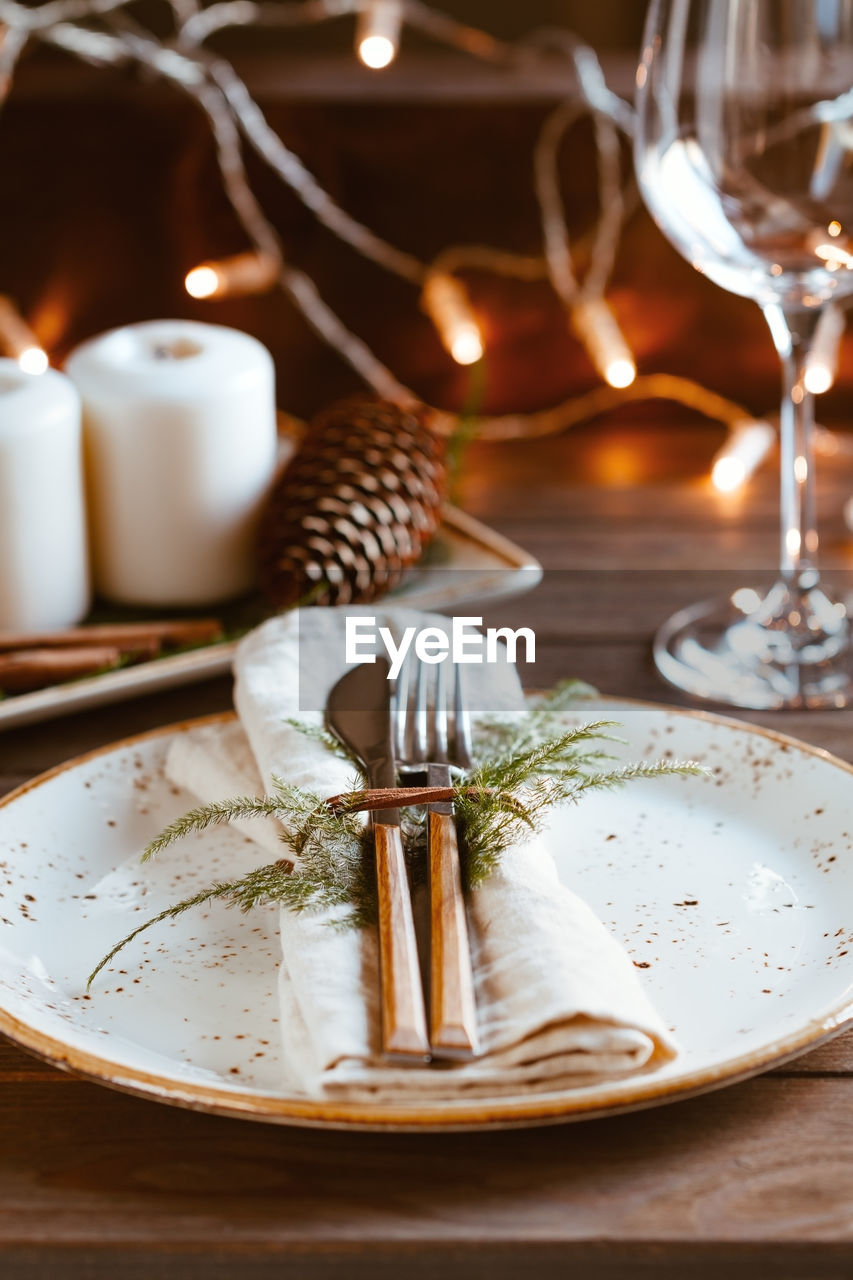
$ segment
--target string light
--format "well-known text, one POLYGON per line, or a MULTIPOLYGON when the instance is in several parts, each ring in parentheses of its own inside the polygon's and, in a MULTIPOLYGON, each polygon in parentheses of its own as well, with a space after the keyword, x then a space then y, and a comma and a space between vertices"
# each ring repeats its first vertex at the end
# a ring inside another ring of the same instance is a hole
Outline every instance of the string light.
POLYGON ((35 375, 40 375, 47 371, 49 364, 47 353, 36 345, 25 348, 17 357, 20 368, 25 372, 35 375))
POLYGON ((0 348, 6 356, 17 360, 20 367, 24 372, 36 375, 44 373, 50 365, 47 354, 40 345, 37 338, 11 299, 5 296, 0 296, 0 348))
MULTIPOLYGON (((362 255, 418 289, 426 311, 434 277, 446 277, 439 290, 455 317, 456 341, 432 318, 454 360, 474 362, 483 354, 483 335, 455 271, 467 267, 531 281, 547 277, 567 308, 574 330, 587 345, 605 384, 539 412, 477 419, 471 434, 486 440, 534 438, 558 433, 627 402, 653 398, 670 399, 731 425, 748 421, 747 411, 691 380, 662 373, 636 377, 635 362, 604 296, 619 243, 624 207, 620 131, 632 133, 634 109, 608 89, 596 54, 568 31, 552 29, 509 43, 466 25, 421 0, 291 0, 285 5, 267 0, 219 0, 202 9, 196 0, 169 0, 175 28, 166 40, 122 16, 132 0, 54 0, 36 7, 13 0, 0 0, 0 108, 11 87, 18 57, 31 41, 52 44, 96 66, 135 64, 193 97, 203 109, 213 134, 224 189, 252 249, 245 255, 202 263, 189 273, 184 284, 191 296, 212 298, 276 286, 297 306, 308 324, 380 395, 409 406, 420 401, 333 312, 309 277, 283 260, 278 235, 250 184, 241 152, 247 143, 329 231, 362 255), (547 117, 535 149, 535 173, 543 236, 543 256, 530 258, 486 245, 459 245, 440 251, 432 266, 381 238, 338 206, 271 126, 230 63, 202 48, 209 36, 232 27, 304 28, 348 14, 357 16, 356 47, 361 58, 364 41, 378 35, 388 42, 379 60, 366 49, 375 66, 388 65, 399 49, 403 22, 441 44, 500 69, 534 72, 539 64, 552 76, 555 56, 564 58, 574 76, 574 97, 547 117), (583 114, 591 116, 598 164, 598 213, 582 255, 590 265, 582 283, 575 275, 559 180, 558 149, 566 130, 583 114)), ((849 265, 838 241, 842 229, 831 224, 820 238, 834 264, 849 265)), ((434 411, 435 428, 449 435, 458 427, 458 415, 434 411)), ((39 347, 32 361, 48 363, 39 347)))
POLYGON ((384 69, 393 62, 398 52, 403 16, 399 0, 370 0, 360 14, 356 30, 356 50, 361 63, 372 70, 384 69))
POLYGON ((422 292, 421 305, 435 325, 442 344, 459 365, 470 365, 481 359, 484 353, 482 334, 469 302, 466 290, 458 280, 443 272, 435 272, 429 276, 422 292))
POLYGON ((253 294, 269 291, 276 283, 281 269, 281 262, 269 255, 247 252, 227 258, 203 263, 191 270, 185 278, 185 287, 188 294, 197 299, 202 299, 253 294))
POLYGON ((827 271, 837 271, 844 267, 848 269, 853 269, 853 256, 838 243, 824 242, 818 237, 818 242, 813 245, 813 251, 816 256, 826 263, 827 271))
POLYGON ((817 323, 813 339, 806 361, 803 379, 806 390, 815 395, 823 394, 833 385, 837 373, 840 344, 845 325, 845 317, 843 311, 837 306, 830 304, 824 308, 817 323))
MULTIPOLYGON (((211 33, 235 25, 305 25, 357 10, 363 17, 362 28, 376 31, 383 22, 396 45, 401 17, 438 40, 489 62, 530 64, 540 53, 530 44, 509 45, 457 22, 416 0, 397 0, 391 5, 355 0, 301 0, 286 7, 251 3, 220 3, 199 12, 190 2, 177 16, 179 23, 176 41, 167 48, 142 28, 106 19, 110 33, 69 25, 86 17, 122 7, 122 0, 55 0, 50 21, 39 26, 39 36, 97 64, 135 60, 196 97, 206 112, 216 137, 222 174, 228 196, 254 244, 262 251, 278 240, 248 184, 234 125, 327 227, 368 258, 423 288, 430 269, 411 255, 395 248, 355 221, 330 199, 299 159, 283 145, 228 62, 198 57, 190 51, 211 33)), ((583 112, 585 100, 593 111, 597 143, 603 153, 599 167, 601 215, 594 234, 591 258, 591 293, 604 286, 615 252, 622 210, 618 138, 606 111, 612 111, 622 127, 631 125, 631 109, 607 90, 595 52, 561 36, 556 44, 574 63, 581 97, 572 110, 583 112)), ((299 305, 312 327, 329 341, 377 390, 393 386, 413 398, 352 333, 333 315, 304 275, 282 269, 278 283, 299 305)), ((539 274, 535 261, 478 246, 479 266, 528 279, 539 274)), ((186 284, 196 296, 215 297, 229 290, 215 261, 191 272, 186 284)), ((482 336, 469 317, 451 345, 455 356, 472 361, 482 353, 482 336)), ((28 27, 25 8, 11 0, 0 0, 0 18, 28 27)), ((609 361, 611 379, 625 386, 633 373, 633 361, 609 361)))
POLYGON ((732 493, 741 488, 762 463, 775 443, 776 433, 771 424, 761 421, 747 420, 734 423, 725 442, 713 460, 711 475, 713 485, 720 493, 732 493))
POLYGON ((571 312, 572 326, 585 345, 597 370, 610 386, 621 389, 630 386, 636 378, 636 365, 610 307, 603 299, 592 299, 576 303, 571 312))
MULTIPOLYGON (((209 69, 224 102, 194 86, 188 89, 204 106, 218 136, 226 126, 237 127, 255 151, 296 194, 326 228, 363 256, 420 288, 427 276, 427 266, 415 256, 390 244, 353 218, 334 201, 298 157, 287 148, 250 95, 247 87, 229 64, 217 59, 209 69)), ((262 251, 265 247, 264 240, 277 242, 276 233, 262 213, 249 184, 237 144, 223 173, 229 198, 253 242, 262 251)))
POLYGON ((215 296, 219 290, 220 284, 220 276, 216 266, 204 264, 190 270, 185 279, 185 287, 188 294, 197 299, 204 299, 215 296))
POLYGON ((603 295, 612 269, 624 211, 621 187, 621 159, 618 140, 611 122, 604 120, 596 113, 593 118, 597 144, 600 216, 592 247, 590 269, 582 286, 578 281, 572 263, 568 231, 559 180, 558 157, 560 146, 567 131, 583 112, 578 103, 571 101, 562 104, 546 119, 534 153, 535 188, 540 208, 547 270, 552 285, 569 310, 572 328, 584 344, 595 367, 608 384, 615 388, 626 388, 635 380, 636 368, 632 354, 603 295))

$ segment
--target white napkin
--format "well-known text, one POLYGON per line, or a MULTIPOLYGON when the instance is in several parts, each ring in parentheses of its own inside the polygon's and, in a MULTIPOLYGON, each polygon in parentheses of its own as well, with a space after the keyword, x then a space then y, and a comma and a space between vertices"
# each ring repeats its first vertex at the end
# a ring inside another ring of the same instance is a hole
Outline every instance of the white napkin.
MULTIPOLYGON (((555 1089, 650 1068, 674 1056, 674 1047, 642 987, 629 957, 585 904, 559 881, 546 843, 537 838, 506 852, 498 869, 469 895, 468 916, 482 1057, 471 1063, 407 1067, 388 1065, 381 1059, 377 931, 330 928, 340 910, 298 914, 280 910, 282 959, 279 975, 282 1032, 290 1084, 310 1093, 358 1101, 435 1100, 555 1089)), ((237 652, 235 700, 241 723, 192 730, 174 740, 167 763, 168 778, 207 801, 270 791, 273 776, 329 796, 349 789, 353 767, 286 722, 289 718, 320 726, 326 695, 344 670, 343 620, 346 614, 367 613, 399 634, 404 626, 447 625, 447 619, 391 608, 368 610, 311 609, 272 619, 245 638, 237 652)), ((524 700, 514 667, 468 667, 471 707, 520 711, 524 700)), ((276 821, 252 819, 237 825, 276 858, 284 855, 276 821)))

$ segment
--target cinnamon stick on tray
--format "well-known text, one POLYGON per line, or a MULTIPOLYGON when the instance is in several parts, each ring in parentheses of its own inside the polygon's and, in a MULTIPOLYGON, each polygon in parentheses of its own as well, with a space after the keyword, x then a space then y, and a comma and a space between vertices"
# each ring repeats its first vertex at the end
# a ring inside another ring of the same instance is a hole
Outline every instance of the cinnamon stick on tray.
POLYGON ((100 645, 114 647, 123 653, 144 653, 152 657, 163 648, 179 648, 211 642, 223 638, 223 629, 220 620, 209 618, 161 621, 99 624, 72 628, 58 631, 22 633, 0 632, 0 653, 38 649, 65 649, 100 645))
POLYGON ((22 633, 0 632, 0 693, 11 694, 28 692, 113 669, 125 661, 143 661, 156 657, 164 650, 197 646, 223 638, 223 628, 218 619, 196 618, 162 621, 99 624, 72 628, 59 631, 22 633))
POLYGON ((29 649, 0 655, 0 690, 6 693, 21 693, 31 691, 117 667, 126 655, 116 646, 99 645, 66 649, 29 649))

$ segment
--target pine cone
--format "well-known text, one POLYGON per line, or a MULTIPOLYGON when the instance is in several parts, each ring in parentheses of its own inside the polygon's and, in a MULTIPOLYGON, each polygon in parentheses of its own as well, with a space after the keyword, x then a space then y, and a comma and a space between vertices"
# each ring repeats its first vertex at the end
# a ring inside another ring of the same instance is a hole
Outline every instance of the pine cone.
POLYGON ((438 528, 446 487, 443 441, 427 427, 424 411, 403 409, 389 401, 357 396, 335 404, 313 419, 303 443, 272 491, 261 520, 258 547, 260 585, 272 604, 281 609, 307 599, 313 604, 341 604, 372 601, 396 586, 408 568, 417 562, 438 528))

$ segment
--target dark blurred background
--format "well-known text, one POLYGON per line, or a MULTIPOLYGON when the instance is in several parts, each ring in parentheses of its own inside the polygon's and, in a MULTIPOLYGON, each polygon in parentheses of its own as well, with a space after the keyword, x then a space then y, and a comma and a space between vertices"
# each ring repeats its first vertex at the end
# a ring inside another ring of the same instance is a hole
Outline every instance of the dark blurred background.
MULTIPOLYGON (((450 14, 459 21, 484 29, 501 38, 514 39, 537 27, 550 26, 567 26, 598 48, 630 49, 634 53, 639 45, 646 8, 643 0, 527 0, 524 4, 517 0, 441 0, 431 6, 450 14)), ((265 32, 258 41, 267 48, 282 43, 291 49, 308 48, 342 49, 351 46, 351 19, 343 17, 298 33, 265 32)), ((162 0, 140 0, 133 10, 148 25, 165 33, 169 28, 168 12, 162 0)), ((232 32, 224 39, 231 48, 251 44, 253 37, 243 32, 232 32)), ((418 37, 410 33, 406 40, 418 44, 418 37)), ((291 0, 272 0, 286 5, 291 0)))

